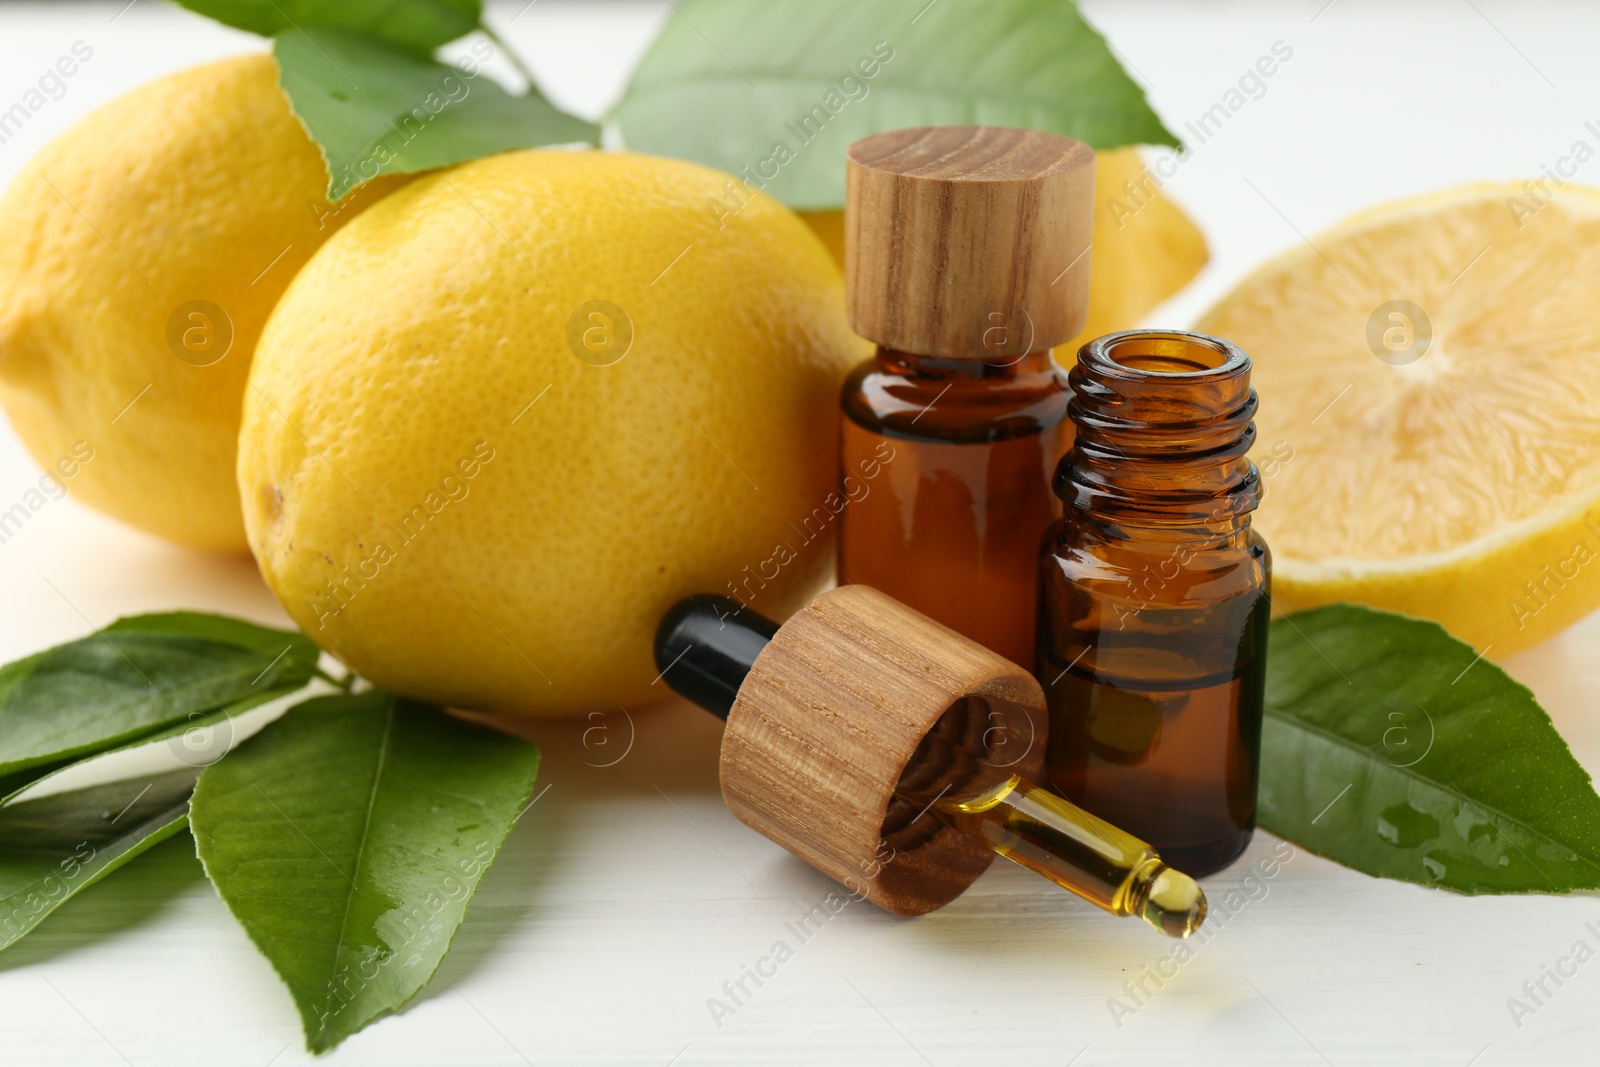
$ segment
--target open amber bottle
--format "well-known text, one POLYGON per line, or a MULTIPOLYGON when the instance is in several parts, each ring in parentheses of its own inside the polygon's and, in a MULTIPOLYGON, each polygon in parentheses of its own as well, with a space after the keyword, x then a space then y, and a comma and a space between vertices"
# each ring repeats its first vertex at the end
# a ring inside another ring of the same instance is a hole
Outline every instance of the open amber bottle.
POLYGON ((1270 553, 1249 522, 1260 496, 1260 475, 1245 455, 1253 441, 1257 397, 1249 384, 1250 360, 1239 348, 1212 337, 1172 332, 1127 332, 1102 337, 1083 347, 1070 377, 1075 442, 1059 465, 1054 488, 1066 506, 1063 519, 1053 528, 1042 560, 1037 670, 1051 709, 1047 773, 1049 786, 1079 805, 1149 842, 1172 864, 1197 877, 1227 865, 1246 848, 1254 826, 1269 610, 1270 553))
POLYGON ((855 370, 842 391, 842 474, 848 503, 840 517, 839 581, 870 585, 1028 668, 1033 660, 1038 549, 1060 506, 1049 490, 1050 473, 1070 440, 1065 383, 1048 350, 1081 331, 1087 310, 1094 153, 1076 140, 1035 131, 961 125, 898 130, 862 139, 851 147, 847 166, 846 305, 853 329, 879 346, 875 357, 855 370))

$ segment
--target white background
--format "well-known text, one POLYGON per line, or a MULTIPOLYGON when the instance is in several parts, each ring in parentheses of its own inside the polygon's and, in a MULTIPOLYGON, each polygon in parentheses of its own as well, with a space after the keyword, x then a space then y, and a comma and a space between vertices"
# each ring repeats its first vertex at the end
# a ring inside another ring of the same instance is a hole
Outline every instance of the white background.
MULTIPOLYGON (((810 941, 734 1016, 715 1026, 705 1002, 771 946, 832 884, 728 816, 716 790, 717 723, 696 710, 674 705, 635 713, 632 751, 608 769, 630 731, 622 721, 584 747, 585 723, 537 725, 549 790, 516 829, 436 980, 409 1009, 355 1037, 325 1061, 336 1064, 702 1063, 1077 1064, 1172 1062, 1442 1065, 1596 1062, 1600 962, 1590 962, 1519 1029, 1505 1001, 1600 923, 1597 896, 1472 899, 1369 878, 1300 853, 1136 1014, 1115 1024, 1107 1002, 1171 947, 1135 921, 1113 921, 1017 870, 995 868, 953 906, 911 922, 853 904, 810 941)), ((1600 113, 1600 10, 1555 2, 1343 0, 1283 3, 1105 2, 1083 5, 1148 87, 1153 104, 1175 130, 1207 110, 1279 39, 1294 55, 1253 100, 1183 166, 1168 190, 1202 223, 1212 243, 1212 266, 1152 322, 1183 326, 1263 258, 1374 202, 1466 181, 1528 177, 1556 159, 1600 113)), ((290 998, 203 879, 187 836, 168 843, 67 906, 0 959, 0 1062, 266 1067, 307 1061, 290 998)), ((51 503, 0 549, 0 656, 9 660, 134 611, 191 606, 287 623, 248 562, 188 555, 65 501, 51 503)), ((0 4, 0 109, 17 100, 76 39, 90 43, 95 56, 0 154, 0 181, 7 181, 39 145, 100 104, 160 74, 263 44, 152 0, 132 5, 0 4)), ((663 3, 516 1, 491 14, 562 105, 599 115, 670 8, 663 3)), ((1600 770, 1600 617, 1503 664, 1535 691, 1590 772, 1600 770)), ((20 446, 0 427, 0 501, 20 498, 38 476, 20 446)), ((1260 834, 1249 856, 1207 885, 1218 898, 1277 843, 1260 834)), ((1590 164, 1578 180, 1600 185, 1600 162, 1590 164)))

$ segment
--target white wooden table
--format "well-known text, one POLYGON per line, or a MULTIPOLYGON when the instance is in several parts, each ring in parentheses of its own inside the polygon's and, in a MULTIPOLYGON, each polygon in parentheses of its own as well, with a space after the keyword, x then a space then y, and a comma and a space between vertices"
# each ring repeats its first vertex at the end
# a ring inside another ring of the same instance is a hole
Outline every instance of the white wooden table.
MULTIPOLYGON (((719 803, 715 771, 719 724, 683 704, 634 712, 630 750, 626 721, 583 738, 594 722, 537 724, 528 732, 545 747, 544 794, 491 872, 439 977, 413 1007, 355 1037, 326 1060, 341 1065, 670 1063, 1077 1064, 1172 1062, 1480 1065, 1597 1062, 1600 962, 1588 962, 1519 1028, 1506 1002, 1581 939, 1600 948, 1600 897, 1468 898, 1365 877, 1306 854, 1295 855, 1180 968, 1166 962, 1172 946, 1134 921, 1113 921, 1020 871, 998 865, 955 905, 910 922, 853 903, 802 944, 786 926, 828 894, 832 884, 734 820, 719 803), (732 1015, 714 1020, 706 1002, 783 939, 795 955, 732 1015)), ((1110 34, 1175 130, 1201 115, 1279 40, 1293 57, 1184 164, 1168 189, 1206 226, 1214 264, 1159 320, 1182 325, 1263 258, 1368 203, 1468 180, 1525 177, 1568 150, 1600 102, 1599 13, 1555 2, 1357 0, 1191 4, 1098 1, 1085 12, 1110 34)), ((289 997, 204 880, 187 836, 171 841, 64 908, 0 959, 0 1064, 262 1067, 308 1062, 289 997)), ((0 655, 8 660, 137 610, 191 607, 286 622, 248 562, 196 557, 124 529, 68 500, 50 503, 0 549, 0 655)), ((94 107, 153 76, 260 44, 152 0, 116 4, 0 5, 0 110, 78 39, 91 44, 95 56, 0 152, 5 182, 39 145, 94 107)), ((666 3, 515 2, 493 8, 500 24, 565 106, 598 115, 668 9, 666 3)), ((1600 772, 1600 615, 1504 665, 1536 692, 1587 768, 1600 772)), ((0 505, 20 498, 38 475, 8 430, 0 429, 0 505)), ((1243 861, 1207 884, 1216 900, 1280 844, 1262 834, 1243 861)))

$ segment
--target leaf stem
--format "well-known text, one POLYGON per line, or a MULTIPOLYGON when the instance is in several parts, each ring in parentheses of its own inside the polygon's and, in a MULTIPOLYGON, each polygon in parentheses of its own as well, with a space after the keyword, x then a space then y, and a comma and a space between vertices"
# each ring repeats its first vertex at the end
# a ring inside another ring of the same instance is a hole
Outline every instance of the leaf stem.
POLYGON ((319 665, 315 670, 315 675, 335 686, 345 693, 350 693, 358 676, 352 671, 346 670, 343 675, 337 677, 325 670, 319 665))
POLYGON ((515 71, 522 76, 527 84, 527 92, 538 92, 537 82, 532 72, 517 54, 497 32, 485 21, 480 21, 480 27, 484 33, 490 40, 505 56, 515 71))

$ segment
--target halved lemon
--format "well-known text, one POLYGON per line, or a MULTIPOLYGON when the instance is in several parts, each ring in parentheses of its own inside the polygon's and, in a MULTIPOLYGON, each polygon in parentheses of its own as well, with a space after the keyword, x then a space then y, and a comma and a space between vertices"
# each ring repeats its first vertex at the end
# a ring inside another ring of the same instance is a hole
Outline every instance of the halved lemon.
POLYGON ((1203 317, 1197 329, 1232 340, 1254 357, 1253 379, 1261 400, 1255 457, 1267 487, 1256 524, 1274 550, 1274 600, 1281 611, 1347 599, 1433 619, 1496 658, 1545 638, 1600 605, 1600 189, 1544 184, 1469 186, 1360 214, 1260 269, 1203 317))

